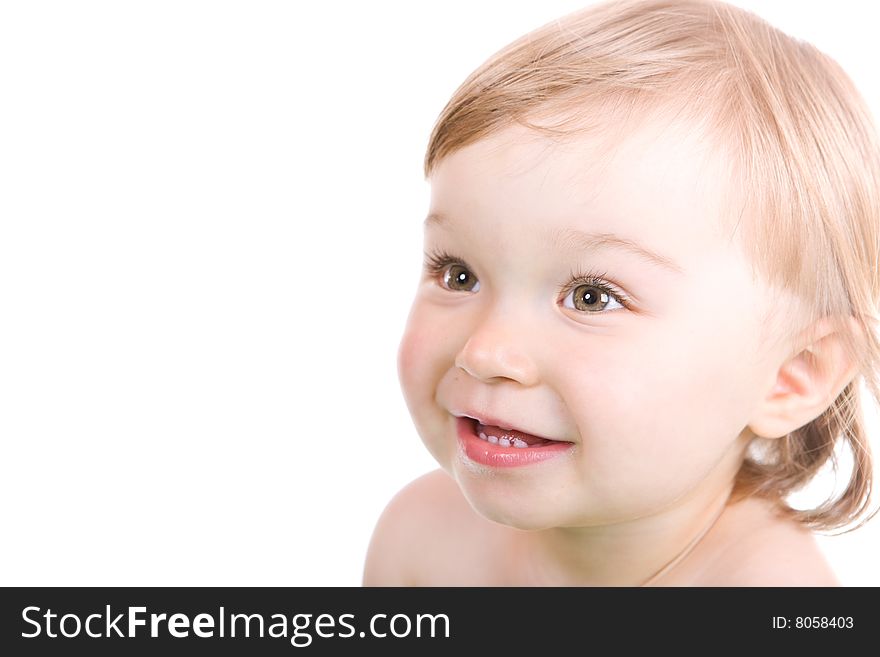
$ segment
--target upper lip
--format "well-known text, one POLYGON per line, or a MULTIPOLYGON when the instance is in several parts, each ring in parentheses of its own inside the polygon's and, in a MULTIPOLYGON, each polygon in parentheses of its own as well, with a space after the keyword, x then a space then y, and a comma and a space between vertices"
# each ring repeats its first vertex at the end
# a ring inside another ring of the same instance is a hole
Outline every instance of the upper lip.
POLYGON ((507 430, 515 430, 523 433, 532 435, 549 440, 564 442, 569 442, 545 436, 504 420, 499 419, 489 415, 467 411, 452 413, 457 417, 465 417, 473 419, 486 426, 495 426, 507 430))

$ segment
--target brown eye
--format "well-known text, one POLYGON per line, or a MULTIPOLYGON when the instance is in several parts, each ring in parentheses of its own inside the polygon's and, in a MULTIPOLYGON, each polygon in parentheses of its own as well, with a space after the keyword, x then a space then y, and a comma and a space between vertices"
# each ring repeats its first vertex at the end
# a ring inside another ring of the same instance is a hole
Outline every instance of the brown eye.
POLYGON ((467 269, 460 265, 456 264, 452 264, 443 274, 443 280, 445 285, 450 289, 456 291, 476 291, 471 287, 475 284, 479 287, 479 283, 475 278, 467 269))
POLYGON ((572 300, 574 308, 578 310, 593 313, 605 310, 615 297, 601 288, 594 285, 578 285, 572 289, 572 300))

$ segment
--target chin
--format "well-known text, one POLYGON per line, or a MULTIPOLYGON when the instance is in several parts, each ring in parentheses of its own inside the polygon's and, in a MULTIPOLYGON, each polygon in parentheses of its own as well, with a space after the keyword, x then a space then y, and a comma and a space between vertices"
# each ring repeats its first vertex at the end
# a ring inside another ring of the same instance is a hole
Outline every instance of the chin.
POLYGON ((473 510, 486 519, 499 524, 525 531, 541 530, 555 527, 564 522, 558 515, 549 513, 546 505, 538 503, 524 503, 510 495, 506 495, 491 482, 475 481, 467 474, 463 475, 457 472, 455 476, 463 495, 473 510))
POLYGON ((475 510, 488 520, 503 525, 522 531, 534 531, 550 529, 558 526, 557 522, 542 512, 531 512, 520 509, 513 509, 501 504, 492 505, 488 504, 476 505, 471 503, 475 510))

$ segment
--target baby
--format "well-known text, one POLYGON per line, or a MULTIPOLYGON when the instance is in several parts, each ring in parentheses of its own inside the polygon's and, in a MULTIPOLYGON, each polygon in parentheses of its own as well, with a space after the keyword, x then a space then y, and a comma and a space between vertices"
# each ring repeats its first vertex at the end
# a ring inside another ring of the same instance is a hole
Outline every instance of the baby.
POLYGON ((839 584, 814 541, 814 532, 862 524, 870 516, 872 465, 859 395, 860 379, 879 401, 880 342, 876 329, 880 296, 880 146, 867 109, 848 77, 830 58, 745 11, 711 0, 623 0, 589 7, 535 30, 498 52, 464 81, 440 115, 430 139, 424 167, 432 195, 425 230, 425 267, 399 348, 398 370, 405 401, 424 444, 441 467, 411 482, 390 501, 376 525, 366 558, 363 584, 433 586, 822 586, 839 584), (854 455, 845 489, 815 509, 791 508, 786 496, 808 482, 842 448, 854 455))

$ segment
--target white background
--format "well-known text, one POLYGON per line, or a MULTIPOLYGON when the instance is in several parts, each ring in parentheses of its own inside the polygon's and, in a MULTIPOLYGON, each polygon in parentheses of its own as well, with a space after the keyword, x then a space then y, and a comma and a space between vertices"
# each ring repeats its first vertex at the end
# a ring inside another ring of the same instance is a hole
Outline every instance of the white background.
MULTIPOLYGON (((0 585, 358 585, 372 527, 388 499, 411 479, 436 467, 415 432, 398 387, 396 353, 421 265, 421 222, 427 210, 428 186, 422 176, 422 158, 434 120, 458 84, 491 54, 518 36, 587 4, 583 1, 501 2, 151 2, 11 2, 0 5, 0 523, 0 585)), ((737 2, 832 54, 849 71, 878 114, 877 43, 870 2, 737 2)), ((857 532, 822 542, 845 585, 879 585, 880 520, 857 532)))

